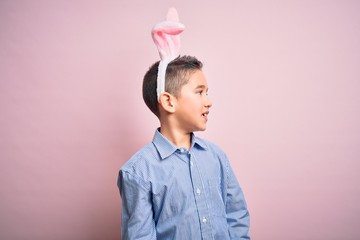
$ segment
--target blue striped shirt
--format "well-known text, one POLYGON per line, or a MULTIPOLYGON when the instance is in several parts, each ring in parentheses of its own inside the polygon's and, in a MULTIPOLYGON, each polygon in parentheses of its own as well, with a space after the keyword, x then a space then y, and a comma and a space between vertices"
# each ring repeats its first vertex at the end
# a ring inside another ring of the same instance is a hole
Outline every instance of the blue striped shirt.
POLYGON ((177 147, 169 141, 157 130, 151 143, 145 146, 132 157, 119 171, 118 184, 122 200, 122 240, 145 239, 156 239, 165 240, 170 239, 183 240, 214 239, 222 240, 233 239, 249 239, 249 215, 243 193, 233 172, 227 157, 219 147, 192 134, 190 150, 177 147))

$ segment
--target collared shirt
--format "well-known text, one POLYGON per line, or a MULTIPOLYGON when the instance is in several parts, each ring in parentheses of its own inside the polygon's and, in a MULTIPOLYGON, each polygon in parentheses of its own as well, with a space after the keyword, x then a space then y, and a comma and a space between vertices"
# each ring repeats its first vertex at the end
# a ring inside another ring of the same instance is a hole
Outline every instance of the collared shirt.
POLYGON ((192 134, 191 141, 191 147, 189 151, 185 148, 178 148, 164 137, 158 129, 155 133, 152 143, 145 146, 132 157, 119 171, 118 184, 122 200, 122 240, 145 239, 158 239, 163 240, 172 239, 181 240, 216 239, 220 240, 235 239, 249 239, 249 215, 243 193, 234 174, 227 157, 221 149, 208 141, 199 138, 192 134))

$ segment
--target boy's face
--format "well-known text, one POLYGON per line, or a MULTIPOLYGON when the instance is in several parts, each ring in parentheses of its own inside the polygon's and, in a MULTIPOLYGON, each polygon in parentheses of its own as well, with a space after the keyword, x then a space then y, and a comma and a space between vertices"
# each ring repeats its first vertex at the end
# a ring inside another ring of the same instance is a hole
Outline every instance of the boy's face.
POLYGON ((207 95, 208 89, 207 81, 202 71, 198 70, 190 75, 188 83, 183 86, 180 91, 179 97, 177 97, 177 101, 175 114, 177 119, 178 127, 186 132, 202 131, 206 129, 206 124, 208 119, 209 109, 212 105, 212 104, 207 95))

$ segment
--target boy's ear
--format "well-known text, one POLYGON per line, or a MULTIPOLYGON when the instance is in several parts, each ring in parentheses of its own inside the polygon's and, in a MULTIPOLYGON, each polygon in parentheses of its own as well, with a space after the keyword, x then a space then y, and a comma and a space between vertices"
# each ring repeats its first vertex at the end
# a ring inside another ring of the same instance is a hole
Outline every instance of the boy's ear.
POLYGON ((166 112, 171 113, 175 112, 176 98, 174 96, 167 92, 162 92, 159 99, 159 103, 160 105, 166 112))

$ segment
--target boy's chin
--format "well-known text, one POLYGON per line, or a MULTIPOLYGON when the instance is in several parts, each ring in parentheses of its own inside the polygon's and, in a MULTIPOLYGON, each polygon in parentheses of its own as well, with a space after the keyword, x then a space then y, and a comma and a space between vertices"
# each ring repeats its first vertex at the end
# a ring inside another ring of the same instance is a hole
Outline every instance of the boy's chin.
POLYGON ((206 126, 198 128, 193 132, 198 132, 205 131, 206 130, 206 126))

